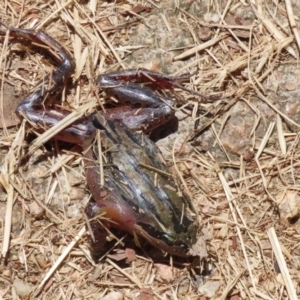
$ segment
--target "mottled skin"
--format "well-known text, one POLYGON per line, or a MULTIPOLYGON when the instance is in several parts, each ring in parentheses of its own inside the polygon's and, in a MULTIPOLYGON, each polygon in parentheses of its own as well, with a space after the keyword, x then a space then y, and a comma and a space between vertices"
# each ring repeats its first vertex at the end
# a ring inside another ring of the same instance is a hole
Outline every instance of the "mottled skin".
MULTIPOLYGON (((174 117, 173 101, 157 92, 165 89, 184 88, 174 80, 185 78, 174 78, 147 70, 127 70, 101 75, 98 80, 99 88, 104 89, 108 95, 118 99, 126 107, 109 109, 104 113, 96 113, 88 117, 82 117, 55 136, 56 139, 78 144, 82 146, 85 159, 87 183, 93 198, 85 210, 88 217, 93 218, 100 214, 109 220, 104 223, 144 238, 153 245, 169 253, 180 256, 186 256, 190 248, 195 242, 198 225, 196 219, 196 213, 188 198, 179 195, 175 181, 167 174, 168 170, 160 158, 160 152, 154 143, 144 134, 159 126, 174 117), (100 130, 102 152, 105 154, 103 170, 104 174, 104 184, 100 185, 100 175, 99 160, 97 156, 98 151, 94 142, 97 129, 100 130), (133 132, 136 128, 141 132, 133 132), (152 170, 144 166, 152 166, 152 170)), ((49 48, 54 55, 57 67, 51 74, 42 79, 33 92, 29 93, 18 107, 16 112, 20 118, 24 118, 38 126, 40 131, 45 131, 69 114, 66 110, 51 110, 51 103, 61 92, 67 80, 71 76, 75 66, 74 61, 64 47, 44 32, 31 30, 12 28, 8 28, 10 37, 16 38, 18 42, 24 43, 33 42, 49 48)), ((97 230, 97 226, 94 220, 93 230, 97 230)), ((0 31, 0 35, 4 35, 7 31, 0 31)))

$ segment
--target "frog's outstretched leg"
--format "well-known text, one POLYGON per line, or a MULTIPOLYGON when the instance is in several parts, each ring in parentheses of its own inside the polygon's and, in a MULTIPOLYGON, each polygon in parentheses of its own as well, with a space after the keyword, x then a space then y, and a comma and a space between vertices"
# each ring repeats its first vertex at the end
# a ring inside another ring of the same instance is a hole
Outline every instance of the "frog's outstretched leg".
POLYGON ((191 74, 178 76, 175 77, 160 73, 151 71, 147 69, 143 68, 138 69, 127 69, 100 75, 98 79, 98 85, 102 88, 108 89, 109 85, 114 88, 113 82, 117 81, 119 84, 122 80, 124 82, 134 81, 134 80, 138 83, 146 84, 151 87, 152 90, 163 90, 167 89, 172 91, 174 94, 174 88, 178 88, 187 92, 199 96, 205 100, 210 101, 212 100, 208 97, 193 90, 187 88, 180 84, 179 82, 187 80, 195 74, 191 74))
MULTIPOLYGON (((33 91, 29 93, 18 107, 16 111, 21 116, 27 116, 30 121, 30 111, 31 111, 37 108, 41 108, 49 105, 54 98, 60 93, 64 87, 66 82, 72 74, 75 68, 75 63, 73 59, 66 49, 59 43, 46 33, 42 31, 37 31, 29 29, 21 29, 5 26, 9 32, 9 36, 17 39, 19 42, 27 44, 29 42, 46 50, 51 54, 58 66, 52 73, 46 76, 38 83, 33 91)), ((7 31, 3 30, 0 30, 0 35, 5 35, 7 31)))
MULTIPOLYGON (((57 68, 51 73, 45 76, 23 100, 15 110, 19 118, 24 118, 36 127, 38 127, 38 131, 43 132, 54 125, 70 113, 63 110, 51 110, 50 106, 52 102, 62 91, 75 68, 75 61, 64 47, 45 32, 28 29, 20 29, 7 26, 1 22, 0 23, 8 29, 6 30, 0 30, 0 35, 5 35, 8 30, 9 36, 21 43, 30 43, 35 47, 39 46, 49 52, 57 65, 57 68)), ((55 136, 55 138, 61 140, 73 143, 78 143, 82 141, 95 130, 90 121, 84 117, 79 119, 74 123, 55 136)))

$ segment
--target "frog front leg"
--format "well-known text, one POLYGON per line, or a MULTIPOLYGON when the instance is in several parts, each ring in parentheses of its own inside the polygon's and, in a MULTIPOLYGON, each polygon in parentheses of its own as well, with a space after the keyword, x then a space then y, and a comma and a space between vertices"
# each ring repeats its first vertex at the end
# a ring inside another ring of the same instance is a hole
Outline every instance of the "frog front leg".
POLYGON ((186 81, 192 77, 195 73, 185 75, 177 76, 176 77, 156 72, 143 68, 137 69, 131 69, 121 70, 100 75, 98 79, 98 85, 102 88, 113 88, 115 82, 129 82, 136 81, 134 82, 145 84, 151 87, 152 90, 158 90, 162 91, 167 89, 172 91, 174 94, 174 89, 177 88, 188 92, 188 93, 196 95, 204 99, 208 100, 209 98, 207 96, 185 87, 178 82, 186 81))
POLYGON ((113 120, 122 123, 127 127, 134 130, 140 130, 147 133, 167 122, 171 119, 175 117, 174 102, 171 98, 161 92, 165 89, 170 89, 178 85, 173 78, 166 75, 157 73, 144 69, 136 70, 123 70, 111 73, 100 75, 97 81, 98 88, 102 89, 112 98, 123 106, 110 109, 103 113, 107 119, 113 120), (158 82, 159 85, 153 84, 158 82), (130 80, 135 82, 129 82, 130 80))
POLYGON ((105 90, 108 95, 121 104, 129 106, 127 107, 110 109, 105 115, 108 119, 118 121, 122 123, 127 127, 131 129, 140 130, 147 133, 167 122, 171 119, 175 118, 174 101, 163 92, 168 89, 174 95, 180 98, 173 89, 177 88, 186 91, 197 96, 206 101, 212 101, 208 97, 197 92, 182 86, 179 82, 189 79, 194 74, 174 77, 141 68, 139 69, 129 69, 103 74, 98 77, 97 84, 99 88, 105 90), (131 107, 137 108, 133 114, 131 107))

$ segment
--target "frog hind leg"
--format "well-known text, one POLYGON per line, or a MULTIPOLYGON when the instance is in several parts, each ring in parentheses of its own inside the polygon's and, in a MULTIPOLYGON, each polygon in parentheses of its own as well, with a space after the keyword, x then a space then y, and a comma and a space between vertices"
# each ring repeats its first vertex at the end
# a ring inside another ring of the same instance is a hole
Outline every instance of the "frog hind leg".
MULTIPOLYGON (((0 30, 0 35, 4 36, 8 32, 9 36, 21 43, 30 43, 35 47, 39 46, 50 54, 53 59, 57 64, 57 68, 51 73, 45 76, 36 86, 33 91, 28 94, 22 101, 16 109, 16 113, 20 119, 26 119, 39 132, 43 132, 50 128, 70 114, 70 112, 59 109, 54 110, 50 108, 51 103, 62 91, 75 68, 75 64, 74 60, 65 48, 58 42, 46 33, 42 31, 37 31, 30 29, 22 29, 6 26, 1 20, 0 23, 8 30, 0 30)), ((83 144, 89 138, 94 135, 95 129, 88 118, 82 117, 66 128, 57 134, 54 138, 60 140, 77 144, 83 144)))

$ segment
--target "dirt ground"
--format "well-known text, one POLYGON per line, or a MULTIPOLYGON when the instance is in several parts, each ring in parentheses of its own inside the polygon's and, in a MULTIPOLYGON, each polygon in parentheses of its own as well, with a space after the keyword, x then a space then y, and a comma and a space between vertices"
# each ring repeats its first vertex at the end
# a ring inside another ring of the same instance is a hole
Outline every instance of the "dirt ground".
POLYGON ((95 255, 90 236, 86 229, 83 211, 90 198, 86 183, 82 155, 77 146, 54 141, 43 134, 37 138, 33 126, 18 119, 14 113, 16 106, 40 80, 56 67, 47 53, 9 39, 3 25, 1 34, 0 153, 0 210, 1 230, 0 299, 202 299, 300 299, 300 160, 299 147, 300 103, 297 98, 300 91, 300 71, 298 64, 300 45, 300 8, 296 1, 178 1, 159 0, 137 1, 26 1, 0 1, 0 21, 11 27, 43 30, 67 48, 76 61, 76 71, 57 102, 71 111, 82 111, 87 115, 105 103, 105 93, 96 93, 96 79, 99 74, 120 69, 144 68, 174 76, 193 74, 182 85, 207 97, 199 96, 176 88, 176 115, 179 120, 178 129, 157 143, 181 190, 189 194, 198 214, 198 254, 202 257, 186 258, 162 256, 160 251, 143 243, 142 250, 134 244, 133 237, 123 232, 116 232, 117 238, 109 237, 112 246, 100 255, 95 255))

